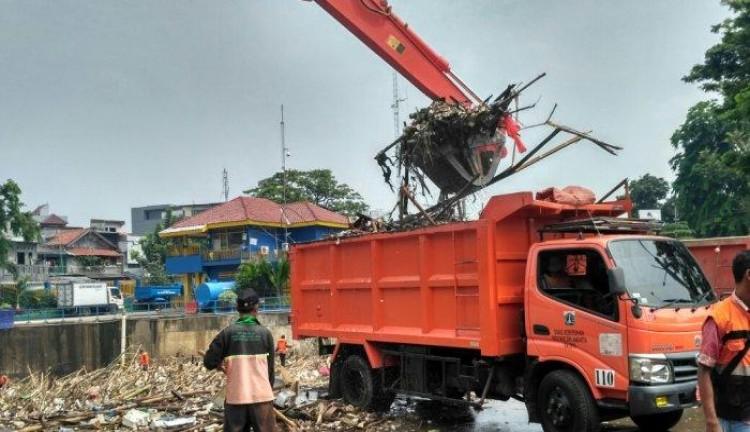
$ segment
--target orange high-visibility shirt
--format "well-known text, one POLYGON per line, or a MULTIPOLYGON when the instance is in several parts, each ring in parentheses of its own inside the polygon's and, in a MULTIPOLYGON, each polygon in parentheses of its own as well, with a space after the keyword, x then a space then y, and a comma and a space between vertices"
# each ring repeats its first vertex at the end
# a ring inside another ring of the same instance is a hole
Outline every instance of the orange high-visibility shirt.
POLYGON ((150 363, 150 358, 148 353, 146 351, 139 356, 139 365, 144 366, 148 366, 150 363))
POLYGON ((285 339, 280 339, 277 341, 276 352, 282 354, 286 354, 287 350, 287 343, 285 339))

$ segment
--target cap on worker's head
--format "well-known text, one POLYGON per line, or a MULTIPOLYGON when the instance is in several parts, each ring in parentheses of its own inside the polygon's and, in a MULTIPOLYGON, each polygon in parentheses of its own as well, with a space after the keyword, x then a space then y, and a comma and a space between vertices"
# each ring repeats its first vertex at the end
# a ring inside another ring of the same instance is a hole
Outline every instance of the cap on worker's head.
POLYGON ((237 308, 239 312, 247 312, 251 311, 254 307, 258 305, 259 301, 259 297, 255 291, 251 288, 247 288, 242 290, 238 293, 237 300, 237 308))
POLYGON ((281 339, 285 339, 285 335, 281 335, 281 339))

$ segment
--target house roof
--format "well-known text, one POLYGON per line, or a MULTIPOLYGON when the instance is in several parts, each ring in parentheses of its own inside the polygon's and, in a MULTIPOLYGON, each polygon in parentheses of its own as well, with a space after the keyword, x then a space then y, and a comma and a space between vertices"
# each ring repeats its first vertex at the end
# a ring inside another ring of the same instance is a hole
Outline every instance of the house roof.
POLYGON ((198 233, 203 233, 213 228, 220 228, 244 226, 296 227, 307 226, 325 226, 337 228, 347 228, 349 224, 347 217, 309 202, 298 202, 282 205, 267 199, 241 196, 191 217, 180 221, 160 232, 160 236, 177 236, 198 233))
POLYGON ((41 224, 39 225, 58 225, 62 226, 67 225, 67 221, 65 220, 61 217, 55 214, 51 214, 39 223, 41 224))
POLYGON ((109 257, 119 257, 123 255, 116 251, 110 249, 100 248, 70 248, 66 250, 70 255, 77 256, 86 256, 109 257))
MULTIPOLYGON (((73 247, 78 240, 88 235, 96 236, 103 244, 110 246, 111 250, 117 250, 117 246, 112 243, 99 233, 89 228, 80 228, 76 229, 72 229, 61 231, 54 237, 47 242, 44 246, 52 247, 57 246, 57 247, 62 246, 66 248, 66 250, 70 251, 77 248, 73 247)), ((116 253, 119 257, 119 252, 116 253)))
POLYGON ((73 242, 83 236, 88 229, 79 228, 81 229, 73 229, 61 231, 46 243, 46 245, 51 246, 65 246, 73 242))

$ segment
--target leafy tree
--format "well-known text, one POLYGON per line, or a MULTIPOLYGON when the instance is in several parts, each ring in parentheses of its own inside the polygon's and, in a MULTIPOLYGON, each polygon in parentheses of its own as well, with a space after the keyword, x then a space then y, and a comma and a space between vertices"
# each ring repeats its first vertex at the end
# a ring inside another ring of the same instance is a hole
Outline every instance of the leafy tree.
POLYGON ((77 258, 78 263, 82 266, 88 268, 101 266, 103 262, 101 257, 93 256, 82 256, 77 258))
POLYGON ((685 221, 679 221, 681 222, 669 223, 665 224, 660 234, 670 237, 681 239, 689 238, 693 238, 695 234, 685 221))
POLYGON ((669 191, 669 183, 665 180, 647 173, 641 177, 635 180, 630 182, 629 187, 630 191, 630 195, 634 205, 634 213, 637 213, 637 210, 656 209, 661 208, 662 204, 666 198, 669 191))
POLYGON ((7 180, 5 183, 0 185, 0 267, 15 272, 15 268, 12 264, 8 262, 8 255, 10 251, 11 243, 9 239, 10 235, 20 236, 26 241, 33 241, 38 240, 40 233, 38 225, 30 213, 21 211, 23 204, 20 199, 21 194, 21 190, 17 183, 12 180, 7 180))
POLYGON ((261 258, 241 264, 235 277, 235 292, 249 287, 253 289, 262 297, 275 296, 280 297, 287 294, 290 274, 289 261, 285 258, 280 258, 277 262, 271 263, 264 258, 261 258))
POLYGON ((677 176, 673 186, 676 197, 675 204, 679 211, 679 216, 693 228, 698 236, 733 235, 743 235, 750 232, 750 112, 750 24, 750 2, 743 0, 725 0, 722 2, 732 10, 733 16, 712 28, 713 32, 721 34, 721 41, 706 52, 703 64, 696 65, 684 79, 686 82, 697 83, 706 91, 719 93, 720 99, 700 102, 689 110, 686 120, 673 134, 672 143, 678 152, 670 162, 677 176))
POLYGON ((144 268, 148 279, 147 284, 160 285, 169 283, 170 279, 166 271, 165 264, 172 242, 170 239, 160 237, 159 232, 175 223, 178 219, 173 216, 171 210, 168 209, 162 222, 155 227, 153 232, 149 233, 140 241, 141 251, 133 254, 134 259, 144 268))
MULTIPOLYGON (((336 212, 351 216, 367 211, 368 207, 361 195, 345 183, 339 183, 329 169, 317 169, 308 171, 292 170, 286 170, 286 202, 308 201, 336 212)), ((244 193, 249 194, 255 197, 266 198, 279 203, 284 202, 283 172, 277 172, 272 176, 259 181, 256 187, 244 191, 244 193)))
POLYGON ((674 195, 670 195, 664 202, 661 207, 662 213, 662 221, 666 223, 672 223, 676 221, 677 214, 676 213, 676 207, 675 203, 676 199, 674 195))
POLYGON ((289 261, 285 258, 281 258, 274 265, 270 266, 267 276, 271 284, 275 289, 278 296, 280 297, 288 294, 289 281, 290 275, 290 268, 289 261))
POLYGON ((267 260, 260 258, 241 264, 235 276, 235 283, 234 290, 238 292, 243 289, 251 288, 257 292, 260 297, 272 295, 271 284, 268 277, 270 264, 267 260))
POLYGON ((227 304, 231 304, 236 303, 237 297, 237 293, 233 290, 228 290, 221 293, 218 298, 219 301, 227 304))

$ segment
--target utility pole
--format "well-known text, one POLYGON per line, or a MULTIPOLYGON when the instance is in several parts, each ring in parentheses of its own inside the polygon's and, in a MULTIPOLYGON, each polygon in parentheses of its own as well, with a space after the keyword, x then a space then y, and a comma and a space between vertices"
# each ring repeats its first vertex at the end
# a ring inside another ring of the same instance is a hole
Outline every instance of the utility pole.
POLYGON ((222 190, 222 194, 224 198, 225 202, 228 201, 229 191, 228 172, 226 168, 224 168, 223 171, 222 190))
POLYGON ((393 111, 394 129, 394 137, 397 138, 401 135, 400 128, 400 103, 406 101, 406 97, 400 98, 398 87, 398 73, 394 71, 392 80, 393 90, 393 100, 391 106, 393 111))
POLYGON ((285 212, 285 207, 287 203, 286 191, 287 185, 286 160, 289 150, 286 146, 285 141, 285 131, 284 108, 283 103, 281 106, 281 119, 280 123, 281 143, 281 152, 282 174, 282 194, 281 217, 281 223, 283 227, 283 241, 281 245, 283 249, 283 245, 287 243, 288 239, 287 225, 288 221, 285 212))
MULTIPOLYGON (((400 126, 400 103, 405 101, 407 98, 400 98, 398 87, 398 73, 394 70, 392 76, 393 97, 391 107, 393 112, 394 130, 394 138, 398 139, 401 135, 400 126)), ((403 188, 399 190, 399 219, 402 219, 406 214, 408 206, 408 200, 405 194, 409 194, 408 187, 408 172, 405 172, 403 188)), ((395 150, 398 155, 400 145, 397 145, 395 150)))

